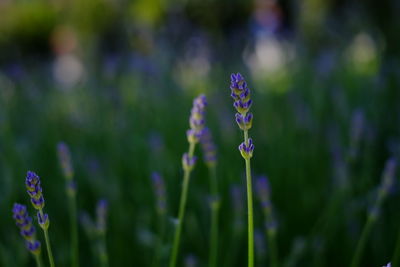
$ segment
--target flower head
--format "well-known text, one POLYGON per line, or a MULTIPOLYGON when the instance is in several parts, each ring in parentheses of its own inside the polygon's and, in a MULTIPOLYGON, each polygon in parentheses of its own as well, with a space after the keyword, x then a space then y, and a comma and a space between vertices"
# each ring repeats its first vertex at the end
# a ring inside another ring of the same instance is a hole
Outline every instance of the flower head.
POLYGON ((42 189, 40 180, 39 176, 35 173, 31 171, 28 171, 27 174, 25 184, 26 184, 27 192, 31 198, 32 205, 33 205, 35 209, 42 209, 44 206, 44 199, 42 193, 42 189))
POLYGON ((195 156, 190 157, 188 153, 184 153, 182 158, 182 162, 183 168, 184 170, 188 171, 192 170, 197 160, 197 157, 195 156))
POLYGON ((230 87, 231 91, 231 96, 234 100, 234 106, 240 114, 246 114, 249 110, 252 104, 252 101, 250 97, 250 91, 248 87, 246 82, 243 77, 240 73, 236 73, 238 74, 231 74, 231 83, 230 87))
POLYGON ((239 149, 243 158, 248 159, 250 159, 252 157, 254 149, 254 146, 251 138, 249 138, 247 144, 245 143, 247 142, 242 142, 240 146, 239 144, 239 149))
POLYGON ((32 218, 28 215, 26 206, 25 206, 21 204, 15 203, 12 210, 13 213, 13 217, 20 231, 21 236, 26 240, 26 245, 29 251, 33 253, 34 254, 39 254, 40 252, 40 242, 35 239, 35 234, 36 230, 32 224, 32 218))
POLYGON ((193 104, 191 111, 190 119, 189 120, 190 128, 187 132, 187 137, 189 142, 192 143, 197 143, 199 140, 202 134, 205 122, 204 116, 205 110, 204 112, 205 107, 207 104, 205 95, 201 95, 194 99, 193 104))

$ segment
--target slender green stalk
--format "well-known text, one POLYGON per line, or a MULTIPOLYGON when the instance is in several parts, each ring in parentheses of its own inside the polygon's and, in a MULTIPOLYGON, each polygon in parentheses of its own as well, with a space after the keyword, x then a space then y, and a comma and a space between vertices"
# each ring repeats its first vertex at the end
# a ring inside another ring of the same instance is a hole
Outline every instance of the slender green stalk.
MULTIPOLYGON (((48 255, 50 266, 51 267, 55 267, 54 260, 51 247, 49 236, 48 229, 44 229, 42 228, 44 232, 46 245, 48 255)), ((43 210, 41 209, 39 209, 39 211, 42 217, 44 217, 43 210)))
POLYGON ((103 267, 108 267, 109 265, 108 252, 107 254, 106 241, 105 234, 101 234, 100 236, 99 245, 99 256, 100 266, 103 267))
POLYGON ((36 263, 37 267, 42 267, 43 266, 40 254, 34 256, 35 258, 36 263))
POLYGON ((353 267, 357 267, 360 265, 360 261, 369 235, 370 233, 375 220, 370 217, 365 225, 360 238, 358 242, 355 254, 354 254, 352 262, 350 266, 353 267))
MULTIPOLYGON (((248 208, 248 267, 253 267, 254 265, 254 235, 253 214, 253 205, 252 186, 251 169, 250 162, 250 158, 245 158, 246 173, 247 189, 247 200, 248 208)), ((244 141, 247 146, 248 144, 248 132, 246 129, 244 132, 244 141)))
POLYGON ((218 243, 218 217, 219 213, 220 201, 218 197, 218 186, 216 174, 216 168, 215 164, 209 166, 210 180, 210 188, 212 197, 211 210, 211 221, 210 240, 209 263, 209 267, 217 267, 218 243))
POLYGON ((392 258, 392 265, 395 266, 399 266, 400 252, 400 231, 399 229, 397 241, 396 244, 396 246, 393 257, 392 258))
POLYGON ((158 219, 158 231, 159 233, 156 246, 155 247, 153 264, 151 265, 154 267, 159 266, 160 259, 161 257, 161 253, 163 242, 165 230, 165 215, 161 213, 158 219))
POLYGON ((273 267, 278 267, 277 247, 276 242, 276 231, 267 230, 267 234, 270 253, 270 266, 273 267))
POLYGON ((79 261, 78 240, 78 236, 77 219, 76 198, 75 194, 68 194, 69 201, 70 217, 70 222, 71 242, 71 266, 74 267, 78 267, 79 265, 79 261))
MULTIPOLYGON (((184 168, 184 172, 183 185, 180 202, 177 225, 175 231, 173 243, 172 252, 169 265, 171 267, 175 267, 176 265, 177 257, 179 249, 180 237, 182 229, 182 225, 185 213, 185 209, 186 205, 189 182, 190 178, 191 168, 184 168)), ((188 156, 189 154, 189 159, 193 157, 195 147, 195 143, 194 142, 190 142, 188 156)))

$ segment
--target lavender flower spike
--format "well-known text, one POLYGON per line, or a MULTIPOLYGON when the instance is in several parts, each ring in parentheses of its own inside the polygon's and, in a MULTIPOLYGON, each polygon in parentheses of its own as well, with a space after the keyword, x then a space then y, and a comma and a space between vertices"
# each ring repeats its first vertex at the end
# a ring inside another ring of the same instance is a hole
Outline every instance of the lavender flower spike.
POLYGON ((38 210, 37 216, 38 216, 39 225, 44 229, 48 229, 49 225, 49 222, 48 215, 42 212, 45 203, 43 198, 42 189, 41 185, 40 178, 37 174, 31 171, 28 171, 27 174, 25 183, 26 185, 27 191, 29 195, 31 198, 31 202, 34 208, 38 210))
POLYGON ((187 136, 189 143, 198 143, 201 136, 202 135, 205 122, 204 115, 205 110, 204 112, 205 107, 207 104, 205 95, 201 95, 194 99, 190 117, 189 122, 190 124, 190 128, 187 132, 187 136))
POLYGON ((42 193, 42 189, 40 179, 34 172, 28 170, 25 183, 26 184, 27 192, 31 198, 31 201, 34 208, 38 210, 43 208, 45 203, 44 204, 44 199, 42 193))
POLYGON ((42 190, 41 183, 39 176, 35 173, 28 170, 25 183, 26 185, 27 191, 31 199, 32 204, 35 209, 38 210, 37 215, 38 221, 40 226, 44 232, 46 242, 47 252, 50 264, 50 267, 54 267, 55 266, 53 257, 51 247, 48 231, 49 225, 50 224, 49 217, 46 213, 43 212, 44 203, 44 199, 42 194, 42 190))
POLYGON ((16 222, 16 224, 20 230, 21 235, 26 241, 26 246, 29 251, 33 254, 37 256, 40 254, 41 250, 41 245, 39 241, 35 239, 35 234, 36 230, 32 224, 32 218, 28 215, 26 206, 25 206, 21 204, 15 203, 12 210, 13 213, 13 217, 16 222))
POLYGON ((187 196, 189 184, 190 174, 196 162, 196 158, 194 155, 195 146, 199 141, 204 131, 205 120, 204 115, 205 111, 205 107, 207 104, 205 95, 201 95, 194 99, 190 117, 189 121, 190 129, 186 133, 189 144, 189 148, 188 152, 183 154, 182 161, 182 165, 184 173, 182 190, 178 214, 178 222, 177 226, 175 230, 169 265, 171 267, 175 267, 177 262, 177 258, 179 249, 180 238, 184 216, 187 196))
POLYGON ((238 74, 231 74, 231 82, 230 86, 231 92, 231 97, 233 98, 234 102, 233 106, 236 108, 237 112, 234 116, 239 127, 244 133, 244 140, 239 147, 240 152, 245 161, 246 171, 247 194, 248 210, 248 267, 254 267, 254 237, 253 214, 252 185, 250 160, 253 155, 254 146, 252 140, 248 135, 248 131, 252 126, 253 115, 249 111, 252 104, 250 91, 245 80, 241 74, 237 73, 238 74))

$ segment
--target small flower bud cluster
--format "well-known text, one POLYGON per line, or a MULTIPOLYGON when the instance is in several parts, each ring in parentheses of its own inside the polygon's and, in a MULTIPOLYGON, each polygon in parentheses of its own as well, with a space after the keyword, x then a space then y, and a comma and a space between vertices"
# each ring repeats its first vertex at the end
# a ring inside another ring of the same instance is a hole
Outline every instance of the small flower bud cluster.
MULTIPOLYGON (((250 91, 248 87, 246 82, 241 74, 237 73, 238 74, 231 74, 231 83, 230 87, 231 91, 231 96, 234 100, 234 104, 233 104, 237 111, 235 115, 236 121, 240 129, 244 131, 248 131, 252 126, 253 115, 249 111, 252 104, 252 101, 250 97, 250 91)), ((247 142, 243 142, 239 147, 242 157, 249 160, 252 156, 254 148, 251 138, 249 138, 247 142)))
POLYGON ((248 87, 246 82, 240 73, 235 74, 231 74, 231 83, 230 87, 231 91, 231 96, 234 100, 234 106, 238 112, 235 116, 236 116, 236 121, 241 130, 248 130, 251 128, 253 115, 249 111, 252 104, 252 100, 250 98, 250 91, 248 87))
MULTIPOLYGON (((187 138, 189 143, 194 145, 199 142, 204 131, 205 119, 204 120, 205 107, 207 104, 205 95, 201 95, 194 99, 193 104, 191 111, 190 119, 189 120, 190 128, 187 132, 187 138)), ((184 171, 191 171, 196 163, 197 158, 189 153, 185 153, 182 158, 182 163, 184 171)))
POLYGON ((48 229, 49 225, 49 219, 47 214, 43 213, 42 209, 43 209, 45 203, 44 200, 42 192, 42 188, 40 183, 40 179, 38 175, 31 171, 28 171, 27 174, 25 184, 26 184, 27 192, 31 198, 31 202, 33 206, 37 211, 38 209, 37 217, 38 215, 38 221, 41 228, 45 230, 48 229))
POLYGON ((217 154, 216 147, 213 141, 212 135, 210 130, 206 127, 203 131, 200 141, 202 147, 203 155, 204 162, 208 165, 211 166, 215 165, 217 160, 217 154))
POLYGON ((64 176, 66 179, 66 190, 68 195, 75 195, 76 193, 76 182, 73 180, 74 174, 70 153, 70 151, 68 147, 64 142, 60 142, 57 146, 57 151, 59 160, 64 176))
POLYGON ((157 213, 161 215, 165 214, 167 209, 166 196, 166 192, 164 180, 162 176, 158 173, 157 172, 153 172, 151 176, 152 184, 153 182, 154 191, 157 203, 156 204, 157 213))
POLYGON ((40 241, 36 240, 35 236, 35 232, 36 232, 35 228, 32 224, 32 219, 28 214, 26 206, 25 206, 21 204, 15 203, 12 210, 13 214, 13 217, 16 222, 16 224, 20 230, 20 232, 23 237, 26 241, 26 246, 28 250, 32 253, 36 255, 39 255, 41 251, 41 246, 40 241))
POLYGON ((187 132, 187 136, 189 143, 197 143, 202 135, 205 123, 204 115, 205 111, 205 107, 207 104, 205 95, 201 95, 194 99, 190 117, 189 121, 190 125, 190 129, 187 132))

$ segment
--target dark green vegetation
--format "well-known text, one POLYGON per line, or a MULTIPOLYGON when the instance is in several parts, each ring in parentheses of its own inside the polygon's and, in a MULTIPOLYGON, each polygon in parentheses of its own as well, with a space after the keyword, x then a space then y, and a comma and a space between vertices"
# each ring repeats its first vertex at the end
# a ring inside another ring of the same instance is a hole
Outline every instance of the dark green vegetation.
MULTIPOLYGON (((192 33, 190 28, 180 28, 182 36, 174 36, 177 25, 166 19, 166 13, 156 22, 148 22, 151 27, 138 27, 127 35, 109 30, 119 38, 108 37, 107 26, 84 20, 76 25, 80 48, 70 52, 83 64, 84 75, 77 82, 66 85, 54 79, 54 59, 47 47, 35 46, 16 37, 19 28, 0 37, 2 47, 10 47, 4 39, 21 44, 21 57, 11 58, 5 50, 1 51, 0 88, 0 266, 34 266, 34 260, 26 249, 11 216, 14 201, 29 205, 24 183, 26 171, 33 170, 40 175, 48 214, 53 252, 57 266, 67 266, 70 256, 68 206, 64 179, 57 159, 56 146, 59 141, 65 141, 70 146, 78 188, 77 199, 78 211, 87 211, 93 216, 97 200, 105 197, 109 202, 107 238, 110 266, 149 266, 153 261, 159 224, 155 209, 155 198, 150 178, 152 171, 157 171, 166 179, 168 214, 161 253, 162 267, 167 265, 173 233, 173 220, 177 213, 182 180, 181 156, 187 149, 186 131, 193 98, 203 92, 208 98, 206 124, 211 130, 218 148, 217 174, 221 195, 218 266, 247 266, 246 208, 244 163, 237 148, 243 138, 235 123, 229 84, 229 73, 240 71, 245 77, 252 91, 254 121, 251 133, 255 146, 252 162, 253 177, 266 173, 271 183, 271 198, 278 223, 277 234, 278 257, 280 265, 296 262, 294 266, 349 266, 369 210, 376 198, 385 162, 390 156, 400 159, 399 105, 400 101, 400 66, 393 43, 384 41, 395 39, 389 32, 360 25, 340 34, 340 42, 334 43, 335 34, 319 29, 308 30, 306 21, 294 30, 295 34, 278 44, 286 60, 273 70, 260 68, 242 59, 253 53, 258 41, 243 24, 222 24, 223 30, 207 31, 217 23, 204 19, 206 25, 192 33), (243 188, 242 228, 235 232, 234 209, 229 189, 235 183, 243 188), (328 35, 328 44, 320 44, 315 32, 328 35), (107 39, 123 45, 107 47, 107 39), (360 128, 354 120, 356 116, 363 117, 360 128), (229 26, 235 27, 230 34, 222 35, 229 26), (167 29, 159 29, 164 22, 167 29)), ((209 249, 209 180, 207 167, 200 159, 192 173, 178 261, 181 265, 189 254, 197 258, 198 266, 207 266, 209 249)), ((392 260, 400 227, 398 174, 371 232, 361 262, 361 266, 381 266, 392 260)), ((79 225, 80 266, 95 266, 95 257, 83 228, 79 225)), ((254 197, 255 229, 262 232, 262 240, 267 244, 263 214, 258 198, 254 197)), ((268 245, 263 256, 256 246, 256 267, 268 264, 268 245)), ((58 25, 57 18, 52 12, 37 16, 58 25)), ((195 26, 197 17, 190 4, 185 11, 195 26)), ((115 27, 121 29, 129 28, 130 22, 118 21, 115 27)), ((38 35, 47 37, 52 29, 42 28, 38 35)))

